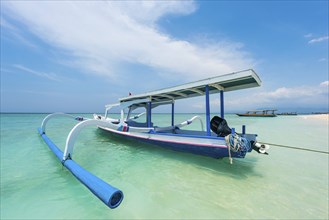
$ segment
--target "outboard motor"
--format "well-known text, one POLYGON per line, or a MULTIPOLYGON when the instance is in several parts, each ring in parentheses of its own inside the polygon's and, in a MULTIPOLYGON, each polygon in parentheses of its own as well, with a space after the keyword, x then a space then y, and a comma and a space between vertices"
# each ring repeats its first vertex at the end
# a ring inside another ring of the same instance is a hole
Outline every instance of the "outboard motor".
POLYGON ((211 128, 212 131, 218 135, 218 136, 223 137, 228 136, 226 135, 231 134, 231 130, 229 126, 227 124, 226 120, 217 116, 214 116, 211 120, 210 124, 211 128))

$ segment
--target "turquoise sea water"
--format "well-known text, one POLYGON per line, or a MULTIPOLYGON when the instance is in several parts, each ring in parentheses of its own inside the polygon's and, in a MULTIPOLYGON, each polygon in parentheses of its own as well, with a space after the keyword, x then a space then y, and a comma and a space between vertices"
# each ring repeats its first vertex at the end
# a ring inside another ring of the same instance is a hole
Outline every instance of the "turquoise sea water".
MULTIPOLYGON (((252 152, 244 159, 234 159, 232 166, 226 158, 217 160, 211 158, 173 151, 150 145, 127 141, 114 140, 97 128, 86 128, 79 136, 73 153, 74 160, 87 170, 123 191, 125 197, 121 205, 115 209, 109 209, 61 165, 36 131, 46 114, 1 114, 1 219, 328 219, 329 194, 328 185, 328 154, 324 154, 272 146, 268 156, 252 152)), ((274 118, 241 118, 234 115, 226 115, 230 127, 235 127, 239 133, 242 124, 247 125, 247 132, 257 133, 259 141, 328 151, 328 120, 311 119, 300 116, 282 116, 274 118)), ((67 118, 60 118, 49 121, 46 134, 63 151, 68 133, 75 123, 67 118)), ((165 114, 155 114, 153 119, 162 125, 170 116, 165 114)), ((192 114, 179 114, 175 119, 177 124, 192 117, 192 114)), ((191 127, 200 128, 199 123, 192 123, 191 127)), ((84 117, 92 117, 85 113, 84 117)))

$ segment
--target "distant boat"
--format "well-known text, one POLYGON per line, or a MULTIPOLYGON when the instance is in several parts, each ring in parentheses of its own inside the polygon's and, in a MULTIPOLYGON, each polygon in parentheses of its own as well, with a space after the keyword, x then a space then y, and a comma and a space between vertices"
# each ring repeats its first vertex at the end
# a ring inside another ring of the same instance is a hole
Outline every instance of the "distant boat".
POLYGON ((297 115, 297 112, 282 112, 284 113, 279 113, 276 115, 284 115, 285 116, 286 115, 293 116, 297 115))
POLYGON ((269 109, 267 110, 257 110, 247 111, 246 113, 242 114, 237 114, 238 116, 249 117, 274 117, 278 116, 273 112, 278 110, 273 109, 269 109))

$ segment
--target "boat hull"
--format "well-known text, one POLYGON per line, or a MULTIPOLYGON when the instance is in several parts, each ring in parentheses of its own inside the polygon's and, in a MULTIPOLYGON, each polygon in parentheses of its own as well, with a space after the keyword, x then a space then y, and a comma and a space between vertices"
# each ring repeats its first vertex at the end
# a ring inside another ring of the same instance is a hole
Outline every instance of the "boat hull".
MULTIPOLYGON (((166 134, 162 133, 148 133, 128 132, 118 131, 110 128, 104 127, 99 127, 99 128, 120 139, 125 139, 158 146, 176 151, 190 153, 214 158, 219 159, 217 158, 229 157, 229 151, 224 138, 218 137, 195 137, 187 135, 166 134)), ((244 158, 245 154, 237 153, 231 151, 231 157, 240 158, 244 158)))

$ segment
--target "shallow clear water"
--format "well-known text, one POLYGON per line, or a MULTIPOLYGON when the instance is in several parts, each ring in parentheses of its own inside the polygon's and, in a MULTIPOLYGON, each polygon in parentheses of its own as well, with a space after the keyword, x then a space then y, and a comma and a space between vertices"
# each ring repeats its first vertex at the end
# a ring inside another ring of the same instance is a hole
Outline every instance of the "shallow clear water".
MULTIPOLYGON (((36 131, 46 114, 1 114, 1 219, 173 219, 328 219, 328 177, 328 154, 324 154, 272 146, 268 156, 252 152, 244 159, 234 159, 232 166, 226 158, 218 160, 201 156, 176 152, 153 146, 134 142, 112 139, 106 133, 95 128, 87 128, 80 134, 75 146, 73 157, 75 161, 90 172, 123 191, 125 197, 121 205, 115 209, 109 209, 99 200, 68 171, 62 166, 36 131)), ((328 122, 296 116, 284 116, 273 118, 241 118, 234 115, 227 115, 228 124, 239 132, 243 123, 247 126, 247 132, 259 134, 258 140, 265 142, 328 151, 328 122)), ((75 123, 65 118, 51 119, 47 126, 47 135, 63 151, 68 133, 75 123)), ((155 114, 153 120, 164 126, 167 119, 170 124, 170 115, 162 114, 155 114)), ((178 114, 174 121, 179 122, 192 118, 192 114, 178 114)), ((188 126, 199 130, 200 125, 196 122, 188 126)))

